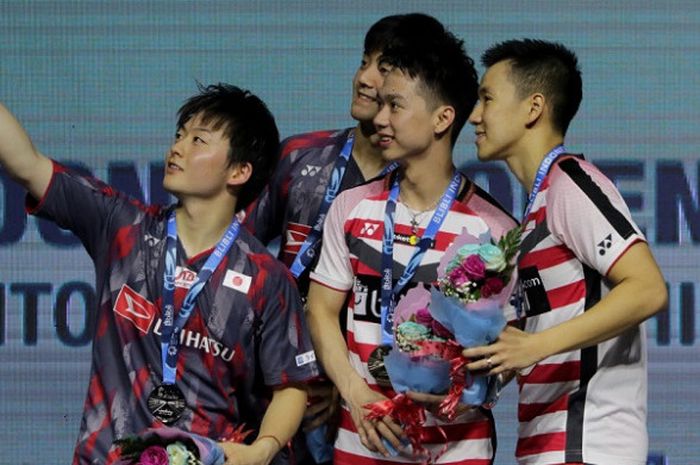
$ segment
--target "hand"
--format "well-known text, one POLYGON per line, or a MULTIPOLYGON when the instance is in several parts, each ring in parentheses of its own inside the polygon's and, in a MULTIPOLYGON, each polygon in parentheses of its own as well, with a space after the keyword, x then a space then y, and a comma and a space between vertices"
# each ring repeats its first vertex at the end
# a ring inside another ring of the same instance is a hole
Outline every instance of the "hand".
MULTIPOLYGON (((337 388, 330 382, 309 384, 307 388, 309 403, 304 415, 303 426, 303 431, 308 432, 324 424, 333 425, 338 422, 331 421, 338 417, 340 403, 337 388)), ((335 428, 329 428, 329 434, 335 437, 335 428)))
POLYGON ((462 352, 462 356, 474 360, 466 366, 468 370, 493 375, 506 372, 510 370, 519 370, 533 365, 546 357, 544 345, 540 343, 536 334, 527 333, 512 326, 506 326, 494 343, 489 345, 466 349, 462 352))
POLYGON ((362 380, 351 393, 350 399, 346 399, 352 418, 361 440, 362 444, 369 450, 373 452, 378 452, 387 457, 392 455, 382 441, 383 437, 397 450, 403 449, 403 443, 407 439, 401 427, 397 424, 389 417, 385 417, 379 420, 368 420, 364 417, 370 412, 364 406, 370 403, 387 400, 387 397, 371 389, 362 380))
MULTIPOLYGON (((446 397, 446 395, 438 395, 426 393, 407 391, 406 395, 413 400, 422 404, 434 416, 441 421, 448 422, 448 419, 439 412, 439 407, 441 403, 446 397)), ((455 419, 465 413, 477 408, 479 406, 476 406, 460 403, 456 406, 455 413, 455 419)))
POLYGON ((220 442, 219 444, 223 449, 226 459, 224 465, 268 465, 277 452, 278 445, 272 441, 257 441, 250 445, 240 443, 228 442, 220 442))

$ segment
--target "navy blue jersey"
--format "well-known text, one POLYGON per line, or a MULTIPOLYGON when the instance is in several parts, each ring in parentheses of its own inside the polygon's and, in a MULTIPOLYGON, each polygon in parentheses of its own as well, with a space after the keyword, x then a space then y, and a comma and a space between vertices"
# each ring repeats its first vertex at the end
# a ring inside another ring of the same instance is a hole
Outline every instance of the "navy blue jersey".
MULTIPOLYGON (((55 163, 53 177, 45 195, 30 211, 53 221, 78 235, 95 264, 96 291, 99 304, 89 387, 73 465, 112 463, 115 458, 114 440, 162 425, 147 409, 147 397, 162 381, 160 334, 166 223, 172 207, 146 206, 117 192, 98 180, 81 176, 55 163)), ((187 410, 173 426, 215 439, 227 438, 239 424, 256 431, 268 404, 272 387, 310 379, 318 374, 298 292, 287 269, 270 255, 262 244, 243 228, 239 236, 198 297, 194 311, 181 333, 176 382, 186 398, 187 410)), ((188 289, 211 251, 188 258, 179 242, 174 308, 178 309, 188 289)), ((285 463, 286 455, 278 453, 277 463, 285 463)))
MULTIPOLYGON (((292 136, 284 140, 281 145, 280 161, 270 182, 257 201, 248 208, 245 225, 262 243, 267 244, 279 237, 280 243, 278 258, 289 267, 293 262, 301 246, 314 225, 328 185, 335 163, 353 128, 338 130, 319 131, 292 136)), ((365 180, 353 157, 350 157, 340 189, 341 191, 362 184, 365 180)), ((308 289, 308 273, 313 267, 313 263, 298 280, 299 289, 304 296, 308 289)))

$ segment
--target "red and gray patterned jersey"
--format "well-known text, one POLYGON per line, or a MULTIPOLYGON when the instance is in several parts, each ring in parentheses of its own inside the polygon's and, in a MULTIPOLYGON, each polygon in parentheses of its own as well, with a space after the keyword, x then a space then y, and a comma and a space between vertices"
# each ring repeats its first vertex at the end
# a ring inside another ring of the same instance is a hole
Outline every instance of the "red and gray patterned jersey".
MULTIPOLYGON (((45 195, 38 203, 30 199, 29 210, 73 232, 79 237, 95 265, 98 306, 89 386, 73 465, 113 463, 115 457, 114 440, 162 425, 147 409, 147 397, 162 381, 160 333, 166 224, 171 208, 144 205, 119 193, 100 181, 79 175, 54 162, 54 174, 45 195)), ((238 237, 197 298, 195 309, 181 333, 177 367, 177 384, 184 394, 187 407, 184 414, 173 426, 215 439, 227 438, 239 424, 257 431, 274 387, 315 377, 318 372, 299 297, 291 274, 243 227, 238 237)), ((175 309, 179 308, 192 282, 209 255, 209 250, 188 259, 179 242, 176 274, 175 309)), ((282 453, 276 457, 276 463, 286 463, 287 457, 282 453)))
MULTIPOLYGON (((646 408, 646 354, 644 328, 640 325, 631 328, 616 337, 596 345, 551 356, 521 371, 519 405, 519 437, 516 454, 519 463, 525 465, 578 462, 605 464, 644 465, 647 455, 646 408)), ((634 243, 644 240, 618 190, 595 166, 579 158, 566 156, 556 161, 543 181, 530 213, 525 220, 518 266, 520 280, 526 296, 525 331, 540 332, 581 315, 601 300, 604 290, 604 278, 617 261, 634 243)))
MULTIPOLYGON (((281 145, 280 162, 270 182, 257 201, 248 208, 245 225, 262 243, 267 244, 280 237, 280 246, 278 258, 289 267, 293 262, 301 246, 315 223, 334 166, 348 137, 354 128, 340 130, 318 131, 293 136, 284 140, 281 145)), ((339 191, 359 185, 366 180, 351 156, 339 191)), ((308 273, 313 267, 313 263, 298 280, 300 291, 304 296, 308 288, 308 273)))

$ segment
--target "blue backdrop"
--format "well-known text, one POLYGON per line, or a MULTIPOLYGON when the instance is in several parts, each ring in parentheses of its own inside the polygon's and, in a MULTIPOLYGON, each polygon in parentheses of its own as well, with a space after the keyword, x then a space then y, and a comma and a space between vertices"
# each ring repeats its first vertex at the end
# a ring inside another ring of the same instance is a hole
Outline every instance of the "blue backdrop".
MULTIPOLYGON (((352 76, 359 62, 364 32, 380 16, 418 10, 434 15, 464 39, 468 50, 475 59, 493 42, 510 38, 535 37, 564 42, 578 53, 584 75, 584 100, 567 138, 567 146, 599 164, 618 185, 638 222, 644 229, 666 277, 671 295, 670 310, 648 323, 650 370, 649 428, 651 449, 667 455, 670 464, 697 463, 700 452, 698 441, 700 368, 699 325, 700 273, 695 269, 700 257, 700 164, 697 153, 700 139, 700 54, 700 2, 690 1, 446 1, 218 1, 0 1, 0 99, 18 115, 41 151, 55 158, 83 166, 114 185, 148 201, 167 201, 160 187, 162 158, 174 132, 175 111, 196 89, 195 83, 229 82, 251 89, 266 101, 277 118, 282 135, 352 125, 348 112, 352 76)), ((21 190, 0 172, 0 464, 66 464, 70 460, 88 380, 93 279, 90 260, 73 237, 49 224, 24 215, 21 190)), ((466 128, 456 148, 457 162, 516 213, 522 210, 522 193, 503 165, 476 163, 470 128, 466 128)), ((511 463, 516 428, 514 387, 496 410, 499 426, 498 464, 511 463)))

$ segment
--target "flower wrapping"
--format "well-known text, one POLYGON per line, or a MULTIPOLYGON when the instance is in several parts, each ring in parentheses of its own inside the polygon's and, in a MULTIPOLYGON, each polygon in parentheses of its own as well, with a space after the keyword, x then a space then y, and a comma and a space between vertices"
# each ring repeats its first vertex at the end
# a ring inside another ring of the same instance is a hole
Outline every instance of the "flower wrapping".
MULTIPOLYGON (((143 434, 120 439, 115 442, 119 449, 119 460, 115 463, 119 465, 222 465, 225 461, 225 456, 223 450, 215 440, 175 428, 169 427, 160 427, 146 430, 143 434)), ((225 440, 236 442, 242 442, 251 431, 243 431, 243 427, 238 427, 231 438, 225 440)))

